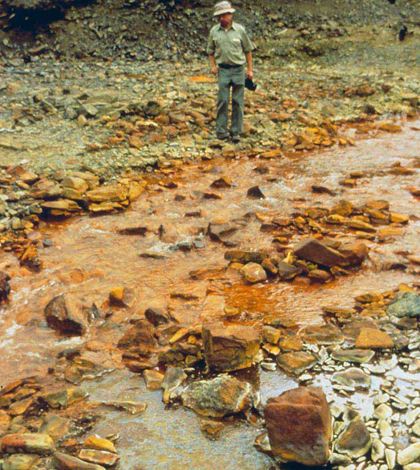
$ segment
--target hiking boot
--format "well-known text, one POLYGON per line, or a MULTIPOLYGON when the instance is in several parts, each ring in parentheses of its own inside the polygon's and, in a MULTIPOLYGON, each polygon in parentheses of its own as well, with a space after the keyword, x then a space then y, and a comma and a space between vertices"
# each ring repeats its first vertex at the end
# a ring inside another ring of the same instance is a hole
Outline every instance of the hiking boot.
POLYGON ((218 140, 227 140, 229 136, 227 135, 229 134, 217 134, 217 136, 216 136, 218 140))
POLYGON ((232 137, 232 142, 234 143, 238 143, 242 140, 241 139, 239 134, 233 134, 232 137))

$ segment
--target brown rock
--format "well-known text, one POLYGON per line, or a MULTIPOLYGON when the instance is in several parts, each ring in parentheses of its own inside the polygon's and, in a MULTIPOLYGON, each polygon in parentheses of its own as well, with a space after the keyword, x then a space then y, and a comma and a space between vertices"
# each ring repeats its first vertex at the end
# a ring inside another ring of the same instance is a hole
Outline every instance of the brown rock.
POLYGON ((156 344, 156 340, 154 336, 154 330, 152 326, 148 321, 144 320, 140 320, 130 327, 118 343, 118 347, 124 349, 138 349, 136 348, 144 349, 142 348, 148 349, 153 348, 156 344))
POLYGON ((117 454, 102 450, 88 449, 82 449, 79 454, 78 457, 83 460, 94 464, 98 464, 102 465, 106 467, 110 467, 114 466, 117 462, 119 458, 117 454))
POLYGON ((164 375, 158 371, 153 369, 149 369, 144 371, 143 376, 147 389, 152 390, 157 390, 161 388, 164 377, 164 375))
POLYGON ((92 464, 84 461, 72 456, 70 456, 60 452, 55 452, 53 461, 55 466, 58 470, 106 470, 101 466, 96 464, 92 464))
POLYGON ((249 189, 248 188, 247 195, 249 198, 258 199, 263 199, 266 197, 263 190, 258 186, 254 186, 249 189))
POLYGON ((355 347, 361 349, 390 349, 394 347, 394 343, 390 336, 385 332, 381 330, 377 329, 369 328, 363 328, 360 333, 356 341, 355 347))
POLYGON ((52 299, 45 308, 44 312, 48 325, 52 328, 63 333, 82 335, 87 331, 88 326, 87 313, 78 304, 73 296, 66 294, 62 294, 52 299))
POLYGON ((295 253, 298 257, 311 262, 323 265, 328 267, 332 267, 337 265, 341 263, 345 260, 344 256, 335 250, 329 248, 314 238, 305 239, 293 247, 295 253))
POLYGON ((224 258, 229 261, 233 261, 238 262, 243 264, 252 263, 256 263, 261 264, 265 259, 269 258, 269 254, 263 252, 257 251, 230 250, 225 252, 224 258))
POLYGON ((54 443, 50 436, 46 434, 8 434, 1 439, 1 448, 3 452, 12 454, 17 453, 22 453, 46 455, 52 453, 55 449, 54 443))
POLYGON ((278 273, 281 280, 289 280, 294 278, 302 272, 303 271, 299 268, 293 265, 283 261, 279 261, 277 264, 278 273))
POLYGON ((261 338, 260 332, 252 327, 236 325, 227 326, 216 324, 203 325, 202 334, 206 361, 209 367, 218 371, 232 371, 251 367, 257 356, 259 349, 261 338))
POLYGON ((345 257, 345 261, 340 264, 347 266, 354 266, 362 264, 367 257, 369 253, 369 248, 363 243, 359 241, 344 243, 340 246, 339 251, 345 257))
POLYGON ((331 413, 325 396, 321 388, 315 387, 301 387, 286 392, 276 398, 269 399, 264 412, 268 434, 272 451, 276 459, 286 463, 290 462, 302 464, 308 466, 323 466, 327 464, 329 456, 329 447, 332 435, 331 422, 331 413))
POLYGON ((255 263, 249 263, 241 268, 240 272, 246 281, 253 284, 267 280, 267 274, 263 267, 259 264, 255 263))
POLYGON ((211 188, 215 188, 219 189, 224 188, 229 188, 232 186, 231 181, 229 178, 223 177, 214 181, 210 186, 211 188))
POLYGON ((302 351, 303 352, 296 352, 286 353, 278 356, 277 363, 281 368, 290 373, 299 374, 310 367, 316 363, 316 357, 310 353, 302 351))
POLYGON ((169 323, 172 319, 169 314, 157 308, 150 307, 152 308, 148 308, 145 312, 145 316, 148 321, 153 325, 156 327, 162 324, 169 323))

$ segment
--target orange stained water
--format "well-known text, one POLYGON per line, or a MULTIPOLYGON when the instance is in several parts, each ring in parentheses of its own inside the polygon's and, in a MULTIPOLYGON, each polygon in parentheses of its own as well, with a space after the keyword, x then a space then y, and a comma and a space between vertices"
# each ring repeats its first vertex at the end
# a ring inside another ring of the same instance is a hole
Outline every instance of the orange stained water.
POLYGON ((109 292, 113 287, 124 286, 132 288, 137 296, 135 311, 141 313, 149 306, 169 307, 181 322, 187 324, 199 323, 206 315, 217 315, 226 306, 238 308, 242 321, 253 321, 269 313, 293 319, 302 325, 321 321, 320 311, 324 305, 352 306, 355 295, 371 291, 384 291, 418 279, 415 275, 399 270, 389 270, 389 266, 399 262, 403 254, 417 254, 419 250, 420 211, 419 202, 406 188, 414 186, 420 188, 418 173, 420 166, 420 134, 413 124, 407 125, 402 134, 380 134, 359 142, 356 146, 266 161, 251 159, 228 161, 218 160, 187 166, 177 175, 164 177, 176 182, 178 187, 172 190, 155 184, 125 213, 92 218, 82 217, 46 228, 42 234, 53 241, 53 246, 39 250, 45 268, 39 273, 33 274, 20 267, 12 254, 3 254, 0 265, 12 276, 12 293, 10 305, 3 306, 0 312, 0 351, 2 359, 1 385, 21 377, 46 371, 58 351, 94 339, 111 345, 116 343, 129 313, 119 312, 109 319, 112 327, 97 332, 93 331, 83 338, 61 338, 44 323, 43 309, 50 299, 61 293, 74 293, 87 304, 95 303, 104 315, 109 292), (385 199, 391 202, 391 210, 411 216, 410 224, 395 241, 383 244, 371 244, 371 258, 360 271, 325 285, 307 285, 301 282, 283 283, 271 281, 255 286, 245 285, 235 271, 225 271, 224 253, 228 248, 210 240, 206 233, 209 222, 240 223, 240 247, 250 249, 272 249, 272 235, 260 231, 261 222, 255 216, 286 216, 310 206, 331 207, 341 199, 346 199, 358 206, 372 200, 385 199), (368 176, 359 180, 356 188, 345 188, 338 183, 354 171, 363 171, 368 176), (145 236, 119 235, 118 230, 129 226, 144 226, 149 229, 145 236), (247 188, 259 184, 268 196, 263 201, 246 198, 247 188), (412 176, 397 176, 390 174, 389 169, 397 162, 416 171, 412 176), (232 180, 232 188, 212 190, 209 185, 222 175, 232 180), (216 268, 215 272, 200 280, 191 279, 190 272, 201 268, 216 268), (313 184, 326 186, 336 192, 336 196, 312 194, 311 188, 313 184), (268 165, 269 173, 261 175, 253 169, 260 164, 268 165), (202 198, 204 192, 215 192, 221 196, 220 200, 202 198), (192 242, 199 244, 190 251, 182 251, 176 248, 192 242), (144 257, 144 253, 157 255, 163 259, 144 257), (174 199, 176 195, 186 196, 181 202, 174 199))

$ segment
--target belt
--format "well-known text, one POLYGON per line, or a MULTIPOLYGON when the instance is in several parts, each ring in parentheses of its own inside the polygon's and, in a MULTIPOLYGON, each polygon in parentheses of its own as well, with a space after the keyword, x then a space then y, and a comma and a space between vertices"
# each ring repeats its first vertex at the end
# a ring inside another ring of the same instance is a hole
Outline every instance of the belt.
POLYGON ((238 65, 222 64, 217 65, 221 68, 226 69, 230 69, 243 67, 243 65, 238 65))

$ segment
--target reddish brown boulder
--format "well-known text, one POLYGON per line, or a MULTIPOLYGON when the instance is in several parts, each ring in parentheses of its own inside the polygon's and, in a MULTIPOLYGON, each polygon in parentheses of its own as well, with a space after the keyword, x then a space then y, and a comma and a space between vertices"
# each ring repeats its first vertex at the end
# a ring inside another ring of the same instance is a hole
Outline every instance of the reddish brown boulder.
POLYGON ((44 311, 47 323, 50 327, 63 333, 79 335, 83 335, 86 331, 88 327, 87 313, 77 302, 72 296, 62 294, 52 299, 47 305, 44 311))
POLYGON ((302 464, 308 466, 323 466, 327 464, 329 456, 329 445, 332 437, 331 414, 325 395, 320 387, 301 387, 286 392, 276 398, 269 399, 265 409, 265 420, 272 451, 276 459, 285 463, 290 462, 302 464))
POLYGON ((259 351, 261 336, 260 332, 252 327, 236 325, 226 326, 219 324, 203 325, 202 332, 206 361, 209 367, 218 371, 232 371, 251 367, 254 362, 259 351))
POLYGON ((293 249, 295 253, 299 258, 318 264, 329 267, 332 267, 342 263, 346 259, 343 255, 334 249, 330 248, 313 238, 306 239, 295 245, 293 249))

